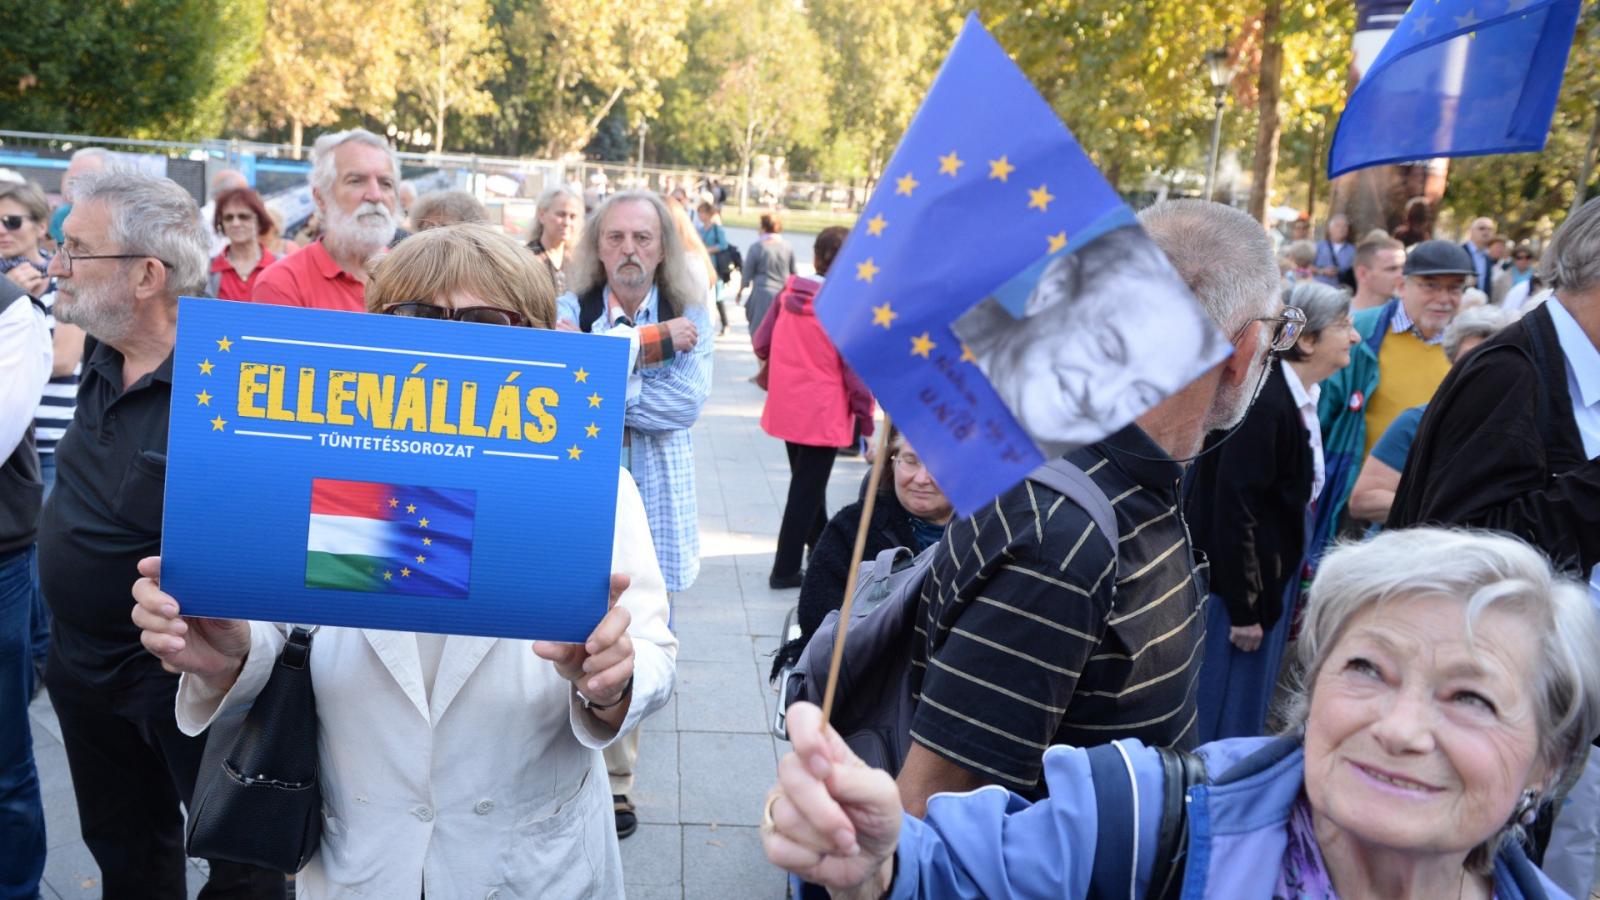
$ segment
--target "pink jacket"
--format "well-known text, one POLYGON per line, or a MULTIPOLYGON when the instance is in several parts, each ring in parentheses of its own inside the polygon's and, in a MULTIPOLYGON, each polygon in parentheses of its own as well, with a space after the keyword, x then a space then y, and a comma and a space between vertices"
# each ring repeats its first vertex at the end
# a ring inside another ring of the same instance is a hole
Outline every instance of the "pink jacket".
POLYGON ((864 437, 873 433, 873 401, 864 384, 844 362, 815 316, 813 303, 822 283, 821 277, 791 276, 755 335, 754 342, 757 357, 768 361, 768 394, 761 421, 762 429, 772 436, 798 444, 823 447, 845 447, 851 445, 854 423, 859 419, 864 437))

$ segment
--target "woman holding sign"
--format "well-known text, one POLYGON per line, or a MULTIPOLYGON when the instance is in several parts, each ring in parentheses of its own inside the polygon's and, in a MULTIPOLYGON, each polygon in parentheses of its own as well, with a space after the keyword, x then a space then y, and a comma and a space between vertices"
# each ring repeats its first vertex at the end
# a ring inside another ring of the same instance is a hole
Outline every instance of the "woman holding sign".
MULTIPOLYGON (((329 627, 320 628, 312 645, 310 669, 315 690, 324 823, 320 849, 296 880, 298 896, 451 897, 622 897, 621 865, 601 751, 666 701, 674 684, 676 641, 667 626, 667 597, 638 491, 627 471, 619 472, 609 611, 582 645, 329 627)), ((369 311, 480 323, 551 328, 555 319, 554 287, 546 267, 521 245, 485 225, 458 225, 417 233, 380 261, 366 295, 369 311)), ((159 557, 142 561, 133 614, 147 649, 181 674, 176 706, 179 726, 197 735, 230 707, 253 702, 285 641, 280 627, 267 623, 182 617, 182 601, 161 590, 159 557)))

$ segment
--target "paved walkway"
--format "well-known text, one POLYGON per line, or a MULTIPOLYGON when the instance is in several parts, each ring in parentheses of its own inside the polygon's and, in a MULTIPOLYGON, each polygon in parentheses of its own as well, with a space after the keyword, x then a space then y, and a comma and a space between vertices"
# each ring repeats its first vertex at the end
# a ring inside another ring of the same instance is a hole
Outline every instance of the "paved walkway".
MULTIPOLYGON (((645 722, 635 796, 641 824, 637 833, 621 843, 629 895, 634 900, 700 900, 704 898, 783 898, 783 876, 764 862, 758 838, 762 796, 774 777, 780 743, 769 735, 774 696, 764 678, 781 629, 798 591, 772 592, 766 585, 789 478, 783 444, 763 433, 758 424, 765 394, 747 380, 757 370, 740 310, 733 309, 734 327, 717 342, 714 392, 695 430, 703 566, 697 585, 674 599, 674 626, 681 640, 676 694, 665 708, 645 722)), ((43 694, 32 708, 35 752, 40 770, 49 838, 44 898, 99 898, 98 870, 80 838, 67 763, 54 716, 43 694)), ((840 458, 830 485, 829 512, 855 499, 866 467, 859 459, 840 458)), ((189 884, 194 897, 202 881, 198 867, 189 884)))

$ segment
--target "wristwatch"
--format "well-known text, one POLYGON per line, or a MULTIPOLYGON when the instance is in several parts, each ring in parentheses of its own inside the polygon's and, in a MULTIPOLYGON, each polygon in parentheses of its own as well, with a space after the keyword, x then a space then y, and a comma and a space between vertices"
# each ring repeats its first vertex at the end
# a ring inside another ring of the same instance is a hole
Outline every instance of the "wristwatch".
POLYGON ((631 695, 633 684, 633 676, 630 675, 629 681, 625 684, 624 689, 617 699, 608 704, 597 704, 590 700, 581 690, 577 691, 577 695, 583 708, 592 711, 602 711, 611 709, 619 705, 631 695))

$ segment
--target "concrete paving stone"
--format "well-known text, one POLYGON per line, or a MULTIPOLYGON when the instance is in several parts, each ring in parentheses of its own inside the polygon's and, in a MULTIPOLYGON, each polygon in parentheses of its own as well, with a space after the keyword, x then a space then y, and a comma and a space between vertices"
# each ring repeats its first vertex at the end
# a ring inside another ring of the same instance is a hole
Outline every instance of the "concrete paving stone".
POLYGON ((653 824, 641 823, 637 831, 630 837, 620 842, 626 892, 629 897, 641 896, 640 890, 647 887, 681 889, 682 876, 682 827, 676 824, 653 824))
POLYGON ((51 847, 46 858, 44 880, 60 897, 75 900, 79 898, 100 898, 102 891, 98 867, 86 846, 80 839, 59 846, 51 847))
POLYGON ((793 602, 787 604, 757 603, 753 604, 747 601, 746 605, 749 633, 753 635, 770 636, 778 636, 782 634, 787 615, 794 606, 793 602))
POLYGON ((747 900, 781 900, 787 895, 786 874, 767 862, 761 848, 758 828, 719 826, 715 828, 685 826, 684 831, 684 898, 743 898, 747 900))
MULTIPOLYGON (((759 825, 761 820, 761 801, 775 777, 776 765, 770 734, 683 733, 679 734, 681 820, 683 824, 759 825)), ((719 896, 695 893, 691 896, 719 896)))
POLYGON ((676 732, 677 728, 676 705, 676 690, 673 696, 669 697, 663 706, 645 718, 640 727, 646 731, 676 732))
POLYGON ((743 662, 720 662, 680 661, 678 665, 678 727, 680 732, 736 732, 759 733, 768 730, 759 696, 759 677, 752 660, 747 655, 743 662))
POLYGON ((41 729, 58 743, 62 743, 62 737, 58 720, 45 692, 41 691, 39 695, 34 699, 29 708, 31 727, 36 730, 41 729))
POLYGON ((746 634, 748 626, 742 605, 733 603, 722 605, 711 604, 680 607, 673 612, 673 626, 678 634, 699 633, 746 634))
POLYGON ((627 883, 625 878, 624 888, 626 900, 684 900, 683 890, 680 885, 641 885, 637 886, 627 883))
POLYGON ((692 634, 681 636, 677 658, 680 663, 686 661, 701 661, 734 663, 747 662, 753 657, 752 639, 748 635, 728 634, 692 634))
POLYGON ((636 763, 634 789, 630 796, 636 807, 636 812, 641 823, 677 824, 679 820, 680 802, 680 768, 677 736, 676 732, 643 732, 640 737, 639 757, 636 763))

